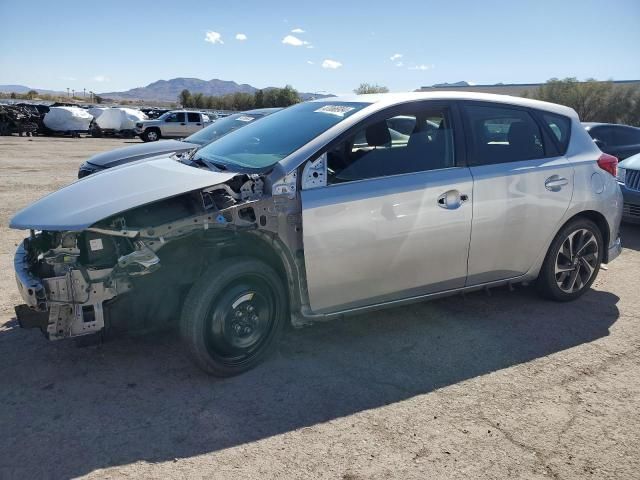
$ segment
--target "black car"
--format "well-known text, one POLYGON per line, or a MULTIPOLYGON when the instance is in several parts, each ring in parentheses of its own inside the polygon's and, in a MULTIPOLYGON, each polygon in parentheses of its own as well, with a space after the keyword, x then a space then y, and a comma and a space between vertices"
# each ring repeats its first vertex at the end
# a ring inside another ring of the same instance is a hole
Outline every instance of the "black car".
POLYGON ((600 149, 605 153, 616 156, 619 160, 623 160, 628 157, 640 153, 640 128, 619 124, 587 122, 583 122, 583 125, 600 149))
POLYGON ((282 109, 279 108, 263 108, 237 113, 217 120, 210 125, 182 140, 164 140, 125 147, 97 154, 86 161, 81 165, 78 174, 79 179, 100 171, 128 163, 161 155, 184 154, 208 144, 237 129, 250 123, 282 109))

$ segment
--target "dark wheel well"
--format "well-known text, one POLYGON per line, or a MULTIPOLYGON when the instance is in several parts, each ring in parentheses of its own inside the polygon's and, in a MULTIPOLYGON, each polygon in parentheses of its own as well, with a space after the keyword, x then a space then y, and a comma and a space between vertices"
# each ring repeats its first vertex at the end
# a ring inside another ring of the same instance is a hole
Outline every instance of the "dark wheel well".
POLYGON ((579 213, 570 218, 562 227, 562 228, 570 222, 578 218, 587 218, 597 225, 601 233, 604 245, 603 258, 603 263, 608 263, 608 248, 610 244, 610 236, 611 234, 607 220, 601 213, 592 210, 588 210, 579 213))

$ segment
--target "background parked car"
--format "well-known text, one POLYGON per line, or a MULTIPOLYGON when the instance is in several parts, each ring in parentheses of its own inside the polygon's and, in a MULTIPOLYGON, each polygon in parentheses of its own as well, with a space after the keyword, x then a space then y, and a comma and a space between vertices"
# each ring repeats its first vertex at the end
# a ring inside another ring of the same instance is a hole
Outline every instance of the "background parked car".
POLYGON ((598 146, 604 152, 616 156, 619 160, 623 160, 628 157, 640 153, 640 128, 619 124, 583 122, 583 125, 598 146))
POLYGON ((279 108, 263 108, 237 113, 217 120, 212 124, 182 140, 164 140, 156 142, 145 143, 117 149, 95 155, 81 165, 78 174, 78 178, 82 178, 98 171, 135 161, 160 155, 179 154, 188 152, 212 142, 232 131, 279 110, 279 108))
POLYGON ((156 119, 136 123, 135 133, 145 142, 156 141, 161 138, 182 137, 192 134, 200 130, 212 121, 209 116, 200 112, 177 110, 168 112, 156 119))
POLYGON ((619 164, 617 177, 624 198, 623 217, 623 221, 640 224, 640 153, 626 159, 619 164))

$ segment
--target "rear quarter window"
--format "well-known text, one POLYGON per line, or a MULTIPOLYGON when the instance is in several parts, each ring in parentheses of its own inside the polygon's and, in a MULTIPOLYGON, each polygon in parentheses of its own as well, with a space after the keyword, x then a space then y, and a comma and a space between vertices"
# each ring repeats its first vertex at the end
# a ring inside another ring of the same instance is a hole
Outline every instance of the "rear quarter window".
POLYGON ((542 115, 543 122, 548 126, 557 142, 560 149, 560 154, 564 155, 568 147, 571 131, 571 120, 565 116, 544 112, 542 115))

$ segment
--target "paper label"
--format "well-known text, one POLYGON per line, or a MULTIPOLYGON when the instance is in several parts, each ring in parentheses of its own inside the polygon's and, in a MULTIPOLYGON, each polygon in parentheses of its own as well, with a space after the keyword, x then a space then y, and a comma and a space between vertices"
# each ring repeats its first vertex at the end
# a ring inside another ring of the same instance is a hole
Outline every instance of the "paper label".
POLYGON ((314 112, 319 113, 326 113, 335 115, 339 116, 343 116, 350 111, 354 110, 354 107, 345 106, 339 105, 326 105, 314 111, 314 112))
POLYGON ((98 238, 94 239, 90 239, 89 244, 91 251, 95 251, 102 250, 103 248, 103 244, 102 239, 98 238))
POLYGON ((254 118, 249 116, 241 116, 235 119, 238 121, 245 122, 250 122, 254 120, 254 118))

